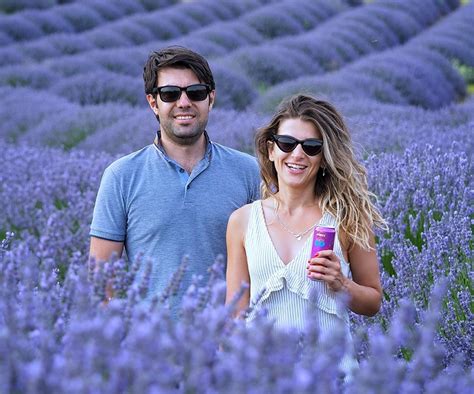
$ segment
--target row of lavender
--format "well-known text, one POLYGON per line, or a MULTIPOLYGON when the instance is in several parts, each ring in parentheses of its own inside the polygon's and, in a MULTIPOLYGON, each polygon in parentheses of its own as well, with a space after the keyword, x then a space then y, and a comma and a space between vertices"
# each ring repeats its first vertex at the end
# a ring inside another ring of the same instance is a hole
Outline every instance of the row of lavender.
POLYGON ((17 41, 25 41, 36 40, 45 36, 60 33, 76 33, 89 30, 109 22, 119 20, 140 13, 152 11, 170 6, 178 1, 169 0, 149 1, 123 0, 112 3, 101 0, 69 1, 61 1, 62 4, 56 4, 51 0, 36 0, 26 0, 14 1, 18 12, 11 13, 13 7, 9 7, 8 0, 4 0, 0 5, 0 10, 10 11, 10 14, 0 14, 0 43, 4 45, 13 43, 17 41), (48 4, 52 7, 41 7, 48 4), (26 7, 20 10, 21 5, 26 7), (20 4, 23 2, 28 4, 20 4))
MULTIPOLYGON (((125 153, 136 150, 150 143, 158 126, 154 115, 146 108, 136 110, 126 105, 108 104, 81 107, 57 98, 51 100, 47 94, 41 93, 31 96, 27 89, 0 89, 6 106, 0 108, 0 117, 2 121, 3 138, 11 142, 22 143, 45 146, 58 146, 69 149, 74 147, 86 151, 104 151, 112 154, 125 153), (24 97, 28 97, 26 106, 24 97), (50 113, 53 105, 54 112, 50 113)), ((374 100, 364 99, 345 101, 335 101, 342 110, 361 149, 367 151, 402 151, 415 142, 427 143, 441 147, 453 141, 460 141, 462 150, 470 154, 474 152, 472 141, 467 130, 472 129, 474 122, 474 99, 470 98, 461 103, 450 105, 438 111, 431 111, 413 107, 388 104, 382 104, 374 100)), ((264 124, 270 116, 250 111, 242 111, 215 109, 210 116, 208 130, 211 137, 214 141, 248 152, 253 152, 253 135, 256 129, 264 124)))
MULTIPOLYGON (((285 392, 290 386, 306 393, 325 386, 327 392, 341 392, 334 367, 344 348, 337 335, 320 343, 313 326, 308 327, 308 338, 298 347, 295 338, 272 330, 263 319, 252 329, 245 329, 230 319, 230 310, 222 306, 224 286, 222 268, 216 267, 209 286, 199 282, 188 290, 189 297, 182 304, 182 319, 175 323, 169 316, 166 302, 179 282, 179 278, 167 292, 150 304, 139 302, 148 282, 133 283, 135 268, 126 266, 122 260, 112 262, 101 270, 87 269, 88 228, 100 174, 113 156, 6 145, 1 143, 0 197, 2 208, 0 239, 11 229, 16 232, 10 247, 4 241, 0 255, 0 358, 0 387, 2 392, 97 391, 104 392, 157 390, 187 392, 203 387, 209 392, 245 392, 253 386, 257 392, 285 392), (107 281, 123 296, 105 308, 100 307, 107 281)), ((402 154, 388 153, 369 156, 365 161, 370 175, 370 188, 379 195, 381 210, 390 223, 390 233, 379 235, 379 254, 385 298, 381 314, 369 320, 352 315, 361 367, 346 392, 389 392, 415 391, 464 393, 473 382, 472 366, 472 223, 472 162, 459 143, 441 149, 424 145, 411 146, 402 154), (436 306, 430 311, 429 303, 435 284, 444 278, 444 293, 437 294, 436 306)))
POLYGON ((334 99, 345 100, 367 98, 378 101, 406 105, 413 105, 433 109, 439 108, 464 97, 466 93, 466 82, 454 65, 458 63, 474 68, 474 47, 470 44, 474 29, 474 3, 459 9, 443 20, 412 38, 405 44, 392 49, 366 56, 337 71, 319 76, 303 76, 274 86, 264 94, 256 105, 267 110, 273 107, 283 96, 296 91, 306 90, 320 95, 325 94, 334 99))
MULTIPOLYGON (((453 5, 432 1, 428 12, 412 2, 381 2, 345 12, 342 4, 320 0, 317 4, 303 0, 300 8, 288 1, 265 6, 244 14, 240 18, 218 23, 225 18, 237 17, 240 10, 230 15, 215 15, 227 5, 219 3, 221 8, 214 7, 215 14, 207 12, 206 4, 196 3, 202 6, 198 9, 181 9, 195 18, 189 26, 185 26, 185 31, 192 30, 188 35, 172 38, 172 43, 180 43, 193 47, 208 57, 215 58, 215 68, 235 71, 236 75, 228 72, 222 79, 237 78, 236 82, 242 83, 248 80, 262 87, 300 76, 333 70, 368 54, 395 46, 414 36, 457 6, 455 1, 453 5), (289 38, 277 39, 282 36, 292 36, 289 38), (203 25, 211 25, 204 28, 196 28, 203 25), (323 20, 329 21, 319 26, 323 20)), ((158 10, 159 15, 141 14, 141 19, 135 18, 135 27, 128 26, 130 17, 118 24, 107 24, 97 30, 97 35, 111 47, 115 41, 126 50, 95 50, 89 38, 78 35, 54 36, 4 48, 0 53, 5 65, 0 79, 4 84, 13 86, 24 85, 39 89, 50 89, 55 93, 82 104, 93 104, 107 100, 139 103, 134 84, 120 98, 118 86, 127 82, 124 76, 139 75, 141 64, 138 59, 144 58, 149 50, 169 44, 170 40, 155 41, 139 46, 139 26, 147 26, 159 19, 173 24, 173 19, 178 17, 178 5, 175 13, 158 10), (77 89, 90 90, 90 85, 101 79, 112 79, 111 73, 119 73, 120 77, 110 89, 116 88, 116 97, 86 97, 77 89), (114 31, 102 31, 113 27, 118 30, 124 23, 126 30, 136 38, 131 42, 114 31), (14 63, 26 63, 45 59, 52 59, 35 66, 10 66, 14 63), (69 80, 66 85, 56 77, 58 73, 69 80), (85 78, 78 75, 95 71, 95 75, 85 78), (83 51, 82 55, 56 57, 62 54, 66 55, 83 51), (152 22, 146 23, 142 18, 148 18, 152 22)), ((144 39, 149 41, 158 33, 149 31, 144 39)), ((174 26, 183 26, 180 13, 180 23, 174 26)), ((468 37, 469 31, 460 31, 468 37)), ((240 102, 240 106, 248 104, 240 102)))
MULTIPOLYGON (((0 29, 4 35, 11 34, 10 43, 1 50, 3 64, 24 63, 31 60, 37 61, 95 50, 128 48, 147 43, 172 39, 174 41, 190 35, 208 39, 216 44, 229 44, 229 33, 225 30, 232 30, 232 19, 240 22, 241 28, 247 28, 258 35, 253 39, 261 42, 264 36, 268 39, 276 36, 299 33, 312 28, 320 21, 347 8, 344 2, 321 0, 316 3, 303 0, 299 0, 298 7, 292 6, 288 1, 276 0, 247 0, 239 2, 223 1, 219 3, 204 1, 189 3, 182 3, 165 8, 123 16, 115 21, 97 21, 94 28, 78 32, 73 30, 49 35, 40 34, 40 26, 25 26, 25 19, 30 19, 40 25, 45 18, 52 22, 57 20, 56 28, 64 23, 57 12, 39 12, 22 15, 0 18, 0 29), (281 20, 262 21, 261 17, 265 18, 276 17, 281 20), (60 44, 65 40, 69 40, 68 47, 60 44), (207 31, 217 34, 217 37, 210 37, 207 31), (215 29, 217 23, 224 29, 215 29)), ((73 5, 76 12, 74 16, 84 24, 92 24, 88 2, 73 5)), ((102 7, 116 7, 113 3, 102 2, 102 7)), ((235 46, 241 44, 239 37, 233 37, 237 40, 230 44, 235 46)), ((60 7, 63 12, 72 7, 60 7)))
MULTIPOLYGON (((147 54, 150 50, 172 44, 183 44, 194 48, 208 57, 224 54, 239 46, 251 45, 265 41, 270 36, 295 33, 312 27, 320 21, 328 18, 347 7, 340 3, 322 0, 315 4, 309 1, 301 1, 300 8, 288 1, 261 7, 259 0, 240 3, 240 7, 230 6, 229 2, 180 4, 167 10, 144 14, 116 23, 103 25, 91 32, 113 49, 97 50, 94 42, 85 34, 52 35, 40 40, 11 45, 0 50, 0 57, 6 63, 0 72, 2 85, 13 86, 26 86, 36 89, 44 89, 81 104, 95 104, 110 101, 117 101, 135 105, 144 103, 140 80, 140 71, 147 54), (167 23, 176 33, 166 35, 168 39, 156 41, 160 36, 156 31, 157 20, 159 29, 166 29, 167 23), (118 30, 126 30, 132 38, 123 37, 118 30), (138 47, 137 43, 152 40, 156 40, 138 47), (44 61, 38 65, 28 64, 35 61, 44 61), (99 94, 95 93, 97 84, 101 87, 99 94), (143 31, 147 25, 149 29, 147 35, 143 31), (286 17, 292 10, 295 15, 286 17), (124 48, 117 51, 116 45, 124 48), (140 33, 146 37, 140 39, 140 33), (302 10, 295 14, 294 10, 302 10)), ((215 65, 216 80, 224 80, 224 87, 244 85, 232 93, 222 89, 224 94, 220 100, 221 105, 232 105, 240 102, 240 107, 247 105, 247 97, 252 90, 248 81, 222 66, 215 65)))
MULTIPOLYGON (((71 13, 75 10, 74 3, 80 2, 77 0, 3 0, 0 4, 0 13, 13 14, 24 16, 29 15, 31 11, 50 11, 57 12, 64 9, 62 12, 71 13)), ((101 14, 106 10, 105 14, 111 19, 115 19, 109 15, 120 16, 124 14, 128 14, 153 7, 166 5, 172 3, 172 0, 150 0, 152 1, 142 0, 138 1, 132 0, 121 0, 112 6, 101 0, 85 0, 80 3, 85 3, 91 8, 101 14)), ((51 12, 45 12, 39 15, 51 16, 51 12)))
MULTIPOLYGON (((346 101, 366 97, 379 101, 436 108, 456 100, 465 94, 465 83, 453 66, 452 61, 472 66, 474 62, 472 46, 467 45, 468 37, 473 34, 474 5, 464 6, 402 46, 369 56, 362 56, 378 47, 383 49, 409 39, 422 28, 407 22, 404 29, 399 28, 401 20, 399 8, 408 7, 404 2, 383 2, 342 12, 308 33, 292 36, 293 42, 283 39, 269 40, 273 44, 248 45, 217 58, 214 65, 218 84, 218 100, 223 108, 242 109, 260 97, 256 87, 262 87, 273 81, 289 78, 288 70, 292 70, 294 79, 309 72, 318 73, 315 68, 323 69, 314 59, 326 65, 323 71, 349 64, 338 71, 324 74, 320 77, 299 78, 276 86, 263 95, 252 108, 271 110, 282 96, 292 91, 305 89, 346 101), (340 48, 348 31, 357 25, 362 33, 364 24, 375 30, 365 29, 365 34, 351 34, 359 42, 340 48), (372 47, 368 44, 380 25, 385 32, 372 47), (338 37, 338 45, 328 39, 332 36, 338 37), (310 65, 306 71, 299 67, 302 63, 310 65), (358 48, 367 48, 358 55, 354 50, 358 48), (386 16, 374 24, 375 16, 386 16), (395 6, 394 16, 387 10, 395 6), (297 62, 291 65, 286 63, 296 58, 297 62), (312 54, 302 60, 302 53, 312 54), (383 46, 379 39, 384 36, 383 46), (282 55, 280 61, 273 60, 282 55)), ((139 102, 145 106, 139 75, 133 78, 122 73, 132 74, 132 62, 138 71, 138 59, 143 58, 131 49, 126 49, 121 55, 107 51, 87 53, 87 59, 82 55, 70 56, 36 66, 18 66, 2 67, 0 77, 6 85, 27 86, 23 89, 2 88, 2 113, 5 124, 1 130, 0 135, 10 141, 33 141, 69 148, 76 146, 89 137, 108 135, 113 128, 122 140, 129 140, 130 130, 141 132, 151 123, 145 112, 128 105, 139 102), (35 111, 23 112, 25 94, 35 101, 35 111), (116 69, 90 72, 98 67, 94 57, 116 69), (65 73, 64 78, 53 78, 54 72, 61 70, 65 73), (91 105, 80 106, 64 100, 64 96, 73 102, 91 105), (125 116, 127 120, 127 128, 122 121, 125 116)), ((437 20, 445 9, 439 6, 421 20, 425 26, 437 20)), ((269 11, 270 5, 244 15, 251 17, 269 11)), ((211 35, 223 40, 226 36, 217 29, 211 35)), ((419 9, 412 4, 410 11, 413 15, 419 15, 419 9)), ((240 25, 231 21, 221 23, 227 27, 240 25)), ((233 134, 242 133, 240 124, 233 129, 233 134)), ((280 11, 289 6, 286 1, 273 6, 281 5, 280 11)), ((231 111, 221 116, 227 120, 234 115, 231 111)), ((246 37, 259 37, 251 31, 246 37)), ((244 124, 246 134, 253 132, 244 124)), ((95 145, 85 140, 84 146, 95 145)), ((234 37, 237 30, 233 30, 229 37, 234 37)), ((235 144, 240 150, 246 146, 235 144)))

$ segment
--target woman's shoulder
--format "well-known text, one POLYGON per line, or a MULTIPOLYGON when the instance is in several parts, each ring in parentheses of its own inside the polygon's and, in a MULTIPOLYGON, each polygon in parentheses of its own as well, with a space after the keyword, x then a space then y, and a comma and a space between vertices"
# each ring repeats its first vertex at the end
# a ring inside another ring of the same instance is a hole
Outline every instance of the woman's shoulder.
POLYGON ((253 210, 257 210, 264 209, 268 204, 268 198, 263 200, 257 200, 251 203, 245 205, 239 208, 232 213, 229 218, 229 226, 240 228, 243 232, 246 230, 253 210))
POLYGON ((252 210, 254 204, 258 204, 259 200, 252 202, 243 206, 232 212, 229 218, 227 228, 227 237, 231 236, 233 238, 239 239, 243 240, 246 233, 252 210))
POLYGON ((229 222, 231 221, 238 222, 243 221, 247 221, 248 223, 248 219, 252 210, 252 207, 257 204, 260 204, 261 200, 257 200, 253 202, 245 205, 241 207, 232 212, 231 216, 230 214, 229 222))
MULTIPOLYGON (((234 225, 243 224, 248 221, 249 216, 250 218, 250 212, 252 211, 252 207, 256 202, 255 200, 253 203, 247 204, 244 205, 232 212, 229 218, 229 225, 232 224, 234 225)), ((256 200, 259 201, 261 200, 256 200)))

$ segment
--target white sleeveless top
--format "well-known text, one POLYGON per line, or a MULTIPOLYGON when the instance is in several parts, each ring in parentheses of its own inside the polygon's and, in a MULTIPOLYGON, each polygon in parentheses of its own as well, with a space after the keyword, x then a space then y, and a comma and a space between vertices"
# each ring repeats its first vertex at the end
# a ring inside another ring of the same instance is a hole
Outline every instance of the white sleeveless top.
MULTIPOLYGON (((329 289, 326 283, 307 278, 306 266, 310 256, 311 250, 312 236, 307 237, 297 255, 286 266, 279 256, 270 237, 266 224, 263 212, 262 200, 257 200, 252 205, 249 220, 244 242, 250 279, 250 287, 251 311, 247 317, 247 322, 251 322, 261 308, 265 308, 268 317, 275 321, 275 327, 282 329, 295 329, 301 333, 306 327, 306 314, 310 301, 315 303, 317 316, 317 324, 321 335, 330 334, 337 327, 345 326, 346 339, 352 344, 352 338, 350 333, 348 312, 346 307, 337 301, 335 293, 329 289)), ((343 255, 338 237, 335 219, 330 213, 325 212, 318 224, 322 226, 336 227, 336 235, 334 245, 334 251, 340 260, 341 271, 347 278, 350 274, 350 268, 343 255)), ((347 373, 354 364, 350 357, 346 356, 343 361, 342 369, 347 373)))

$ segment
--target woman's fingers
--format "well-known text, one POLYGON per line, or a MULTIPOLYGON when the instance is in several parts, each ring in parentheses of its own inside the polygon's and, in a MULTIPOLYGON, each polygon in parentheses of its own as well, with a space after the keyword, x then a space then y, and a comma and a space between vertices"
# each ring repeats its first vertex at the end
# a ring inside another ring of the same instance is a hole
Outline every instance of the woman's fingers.
POLYGON ((307 270, 307 275, 309 279, 316 280, 321 280, 327 283, 331 289, 337 291, 339 287, 340 280, 337 279, 343 276, 342 275, 339 258, 335 255, 333 251, 322 251, 308 261, 307 270))
POLYGON ((320 252, 316 257, 311 258, 308 262, 307 268, 311 269, 317 267, 324 267, 329 269, 333 269, 336 271, 340 271, 340 262, 337 256, 331 251, 323 251, 326 252, 331 252, 324 255, 320 252))

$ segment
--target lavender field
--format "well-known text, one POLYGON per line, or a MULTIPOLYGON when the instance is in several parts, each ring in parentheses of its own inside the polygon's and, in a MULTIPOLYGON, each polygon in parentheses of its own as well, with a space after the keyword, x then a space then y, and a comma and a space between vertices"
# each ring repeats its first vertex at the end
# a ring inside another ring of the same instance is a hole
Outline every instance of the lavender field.
POLYGON ((473 157, 474 147, 474 2, 454 0, 194 0, 2 0, 0 6, 0 393, 146 393, 468 393, 474 385, 473 313, 474 201, 473 157), (207 129, 212 140, 252 154, 255 129, 264 124, 281 98, 296 92, 308 92, 336 103, 349 125, 360 157, 368 170, 370 189, 378 196, 380 209, 389 224, 389 231, 376 233, 384 296, 381 312, 373 318, 350 316, 360 365, 352 381, 343 383, 334 367, 345 353, 341 334, 322 341, 312 325, 302 343, 293 335, 275 330, 263 315, 252 328, 231 319, 232 307, 225 307, 224 262, 218 257, 206 277, 196 278, 183 301, 180 321, 173 320, 166 304, 179 284, 180 270, 166 291, 149 303, 142 302, 148 282, 134 280, 138 267, 116 259, 97 267, 87 262, 89 229, 95 197, 104 168, 116 158, 151 143, 158 125, 146 102, 142 79, 143 65, 150 51, 172 44, 188 46, 206 57, 215 73, 217 96, 207 129), (118 297, 105 306, 105 286, 112 286, 118 297))

